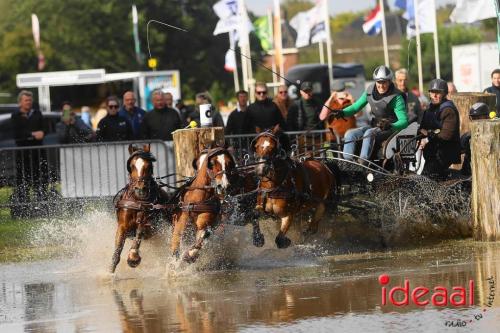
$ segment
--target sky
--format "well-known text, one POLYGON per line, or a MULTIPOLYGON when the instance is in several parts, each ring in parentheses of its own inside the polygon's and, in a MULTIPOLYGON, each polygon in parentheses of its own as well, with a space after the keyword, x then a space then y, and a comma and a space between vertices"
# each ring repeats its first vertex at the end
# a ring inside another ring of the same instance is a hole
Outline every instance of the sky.
MULTIPOLYGON (((376 0, 353 0, 349 1, 341 0, 328 0, 329 11, 332 16, 340 13, 353 11, 354 12, 364 10, 375 7, 376 0)), ((246 0, 245 2, 248 9, 257 15, 265 15, 268 8, 272 9, 273 5, 273 0, 246 0)), ((456 2, 456 0, 436 0, 437 7, 447 4, 456 2)), ((394 5, 395 0, 389 0, 388 2, 390 6, 394 5)))

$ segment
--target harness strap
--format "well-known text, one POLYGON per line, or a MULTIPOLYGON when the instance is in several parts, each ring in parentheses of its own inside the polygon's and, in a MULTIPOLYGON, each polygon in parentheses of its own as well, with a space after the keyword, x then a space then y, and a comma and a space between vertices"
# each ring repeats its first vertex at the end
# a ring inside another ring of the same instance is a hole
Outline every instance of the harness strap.
POLYGON ((132 200, 127 199, 123 199, 119 201, 118 201, 115 206, 116 209, 128 209, 140 211, 163 210, 172 210, 178 207, 178 205, 176 204, 155 204, 147 202, 140 202, 132 200))
POLYGON ((219 202, 217 201, 209 201, 211 202, 191 203, 180 203, 179 205, 180 209, 184 212, 203 213, 212 213, 217 214, 220 212, 221 206, 219 202))

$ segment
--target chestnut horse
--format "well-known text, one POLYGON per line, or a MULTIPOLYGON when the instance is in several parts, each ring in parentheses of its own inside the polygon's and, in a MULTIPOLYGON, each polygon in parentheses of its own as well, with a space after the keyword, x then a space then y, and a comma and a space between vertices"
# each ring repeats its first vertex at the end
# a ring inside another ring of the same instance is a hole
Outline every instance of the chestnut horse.
POLYGON ((312 234, 317 232, 319 222, 325 211, 325 201, 336 188, 336 179, 333 173, 326 165, 319 161, 311 159, 307 159, 301 162, 291 160, 282 148, 279 139, 279 124, 272 129, 261 133, 253 140, 252 145, 257 165, 255 171, 259 179, 256 209, 281 219, 281 227, 275 241, 278 248, 287 248, 291 243, 290 239, 285 236, 295 216, 299 213, 315 209, 314 215, 304 234, 312 234))
POLYGON ((337 134, 341 138, 343 138, 347 130, 356 127, 356 119, 354 116, 348 117, 345 119, 338 119, 332 116, 330 110, 337 110, 342 109, 352 104, 354 100, 353 96, 349 93, 344 91, 338 92, 333 91, 326 103, 329 109, 324 106, 319 116, 320 120, 324 120, 325 128, 329 130, 326 135, 326 140, 330 142, 336 141, 337 134))
POLYGON ((189 263, 193 262, 199 257, 199 252, 203 246, 204 240, 210 236, 211 229, 218 221, 221 216, 221 204, 225 197, 236 171, 236 164, 234 158, 227 149, 220 147, 214 147, 202 152, 198 158, 193 161, 193 166, 197 171, 195 176, 191 183, 185 187, 180 195, 180 201, 179 206, 181 211, 174 223, 173 234, 171 244, 171 250, 173 255, 179 259, 179 249, 181 238, 189 221, 193 221, 196 228, 196 239, 194 244, 183 254, 182 259, 189 263))
POLYGON ((128 149, 130 156, 127 162, 127 170, 129 174, 129 181, 125 188, 118 192, 115 198, 115 207, 117 216, 118 226, 115 237, 115 250, 112 259, 112 263, 110 267, 110 273, 114 272, 120 260, 120 256, 127 236, 135 236, 128 254, 127 262, 130 267, 137 267, 141 261, 141 257, 139 254, 139 249, 142 238, 147 239, 160 229, 159 222, 169 218, 167 215, 169 205, 172 212, 176 205, 169 202, 168 194, 160 188, 153 177, 153 163, 156 159, 150 152, 150 145, 144 145, 142 150, 130 144, 128 149))

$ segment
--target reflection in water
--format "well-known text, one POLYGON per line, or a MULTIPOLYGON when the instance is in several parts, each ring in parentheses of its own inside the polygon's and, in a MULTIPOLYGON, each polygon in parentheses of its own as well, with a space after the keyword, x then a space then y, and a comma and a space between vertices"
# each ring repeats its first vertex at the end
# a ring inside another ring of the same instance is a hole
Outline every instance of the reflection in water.
POLYGON ((500 319, 500 296, 494 298, 491 308, 484 306, 488 302, 489 285, 486 279, 492 276, 500 278, 500 244, 453 242, 446 245, 423 249, 388 253, 377 253, 311 258, 311 264, 271 268, 267 256, 264 268, 259 266, 257 261, 252 261, 252 267, 242 266, 232 271, 200 272, 186 272, 173 277, 157 272, 141 275, 139 270, 122 271, 122 275, 115 280, 108 280, 82 273, 60 273, 73 264, 67 261, 19 265, 0 266, 0 332, 15 332, 184 332, 279 331, 292 329, 312 332, 331 329, 358 331, 442 331, 446 321, 458 320, 467 321, 467 330, 496 331, 495 322, 500 319), (431 288, 441 285, 449 289, 454 286, 466 286, 471 278, 475 283, 475 306, 458 308, 419 307, 412 305, 405 307, 381 306, 381 287, 377 278, 382 272, 391 276, 389 288, 403 285, 404 279, 410 279, 411 288, 421 285, 431 288), (46 272, 43 276, 37 274, 42 265, 46 272), (480 320, 474 318, 479 313, 483 314, 480 320))

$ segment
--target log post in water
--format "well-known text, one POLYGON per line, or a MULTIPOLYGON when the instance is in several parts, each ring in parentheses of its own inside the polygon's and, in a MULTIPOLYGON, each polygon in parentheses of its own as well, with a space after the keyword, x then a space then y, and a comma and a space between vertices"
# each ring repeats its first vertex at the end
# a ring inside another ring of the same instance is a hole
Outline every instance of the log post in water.
POLYGON ((471 149, 472 155, 471 159, 472 175, 472 204, 473 226, 473 235, 476 240, 487 241, 496 241, 500 240, 500 119, 494 120, 480 120, 471 122, 471 149))
POLYGON ((496 95, 494 94, 473 92, 461 92, 452 94, 450 98, 454 103, 459 111, 460 117, 460 135, 462 135, 470 130, 469 111, 473 104, 478 102, 482 102, 488 105, 490 110, 495 110, 496 102, 496 95))
POLYGON ((183 176, 194 176, 194 171, 192 164, 193 160, 198 157, 199 153, 207 146, 214 141, 220 145, 224 145, 224 131, 223 127, 203 127, 199 128, 181 129, 173 132, 173 137, 175 154, 177 178, 179 180, 183 179, 183 176))

